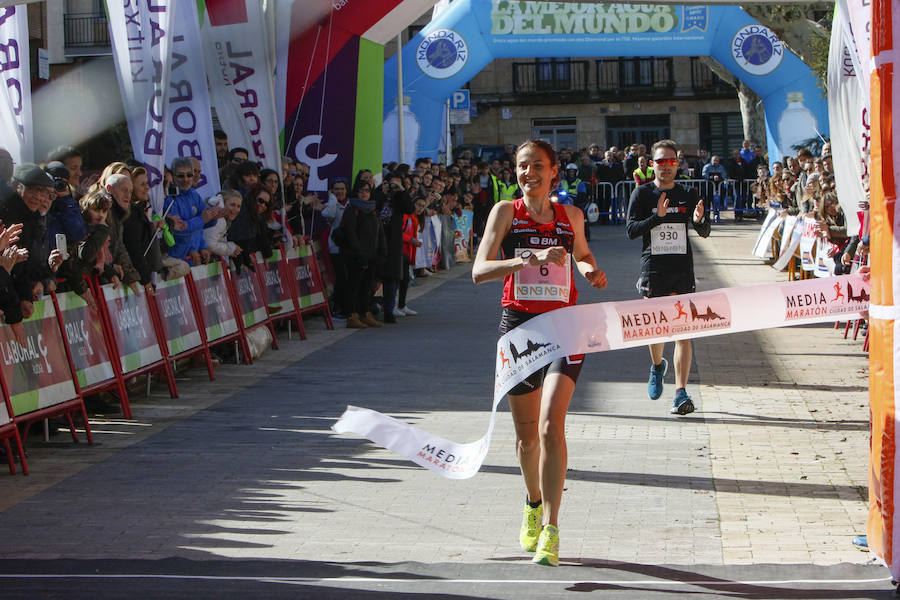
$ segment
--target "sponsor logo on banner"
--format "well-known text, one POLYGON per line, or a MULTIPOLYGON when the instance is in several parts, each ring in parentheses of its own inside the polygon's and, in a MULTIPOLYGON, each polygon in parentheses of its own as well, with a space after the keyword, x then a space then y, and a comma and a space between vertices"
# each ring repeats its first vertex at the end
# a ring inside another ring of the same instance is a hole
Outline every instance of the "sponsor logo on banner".
POLYGON ((499 388, 518 374, 534 372, 532 365, 560 349, 560 345, 554 342, 536 341, 528 337, 518 337, 514 336, 509 338, 507 344, 498 344, 498 351, 496 372, 498 373, 496 384, 499 388))
POLYGON ((216 0, 206 2, 208 19, 201 26, 203 52, 209 83, 211 100, 224 131, 228 134, 230 147, 247 147, 252 159, 280 172, 279 129, 275 122, 275 107, 272 83, 273 66, 268 63, 268 39, 263 22, 262 3, 251 0, 216 0))
POLYGON ((25 337, 24 344, 17 340, 10 326, 0 326, 0 367, 7 385, 14 414, 20 415, 66 401, 75 397, 75 390, 58 323, 52 303, 48 300, 35 302, 35 314, 23 322, 25 337))
POLYGON ((3 141, 4 148, 9 151, 15 163, 32 162, 34 158, 33 145, 32 106, 31 102, 29 32, 27 20, 27 7, 23 5, 0 8, 0 80, 4 84, 0 96, 0 137, 3 141))
POLYGON ((416 455, 418 459, 449 473, 459 476, 476 473, 488 448, 487 441, 483 439, 477 450, 473 452, 470 448, 464 446, 461 452, 458 445, 453 444, 457 449, 458 455, 443 447, 439 441, 429 441, 424 443, 416 455))
POLYGON ((161 214, 164 195, 162 186, 165 163, 165 135, 168 128, 166 123, 173 37, 175 3, 168 0, 156 0, 151 3, 127 2, 107 2, 107 7, 114 59, 130 137, 135 156, 143 163, 147 171, 151 203, 155 211, 161 214))
POLYGON ((732 57, 739 66, 750 74, 759 76, 769 74, 779 66, 785 54, 785 47, 776 35, 769 29, 759 24, 752 24, 744 27, 737 32, 733 38, 731 46, 732 57))
POLYGON ((640 303, 641 311, 617 309, 621 328, 623 341, 632 341, 663 336, 672 336, 703 331, 728 328, 731 324, 731 308, 729 300, 725 294, 710 293, 688 299, 677 296, 668 296, 648 299, 640 303))
POLYGON ((180 4, 173 40, 171 82, 169 88, 166 142, 166 162, 170 163, 174 157, 192 157, 201 162, 201 177, 195 188, 204 199, 217 193, 220 189, 217 160, 215 150, 206 72, 203 59, 196 2, 187 2, 180 4))
POLYGON ((324 177, 319 174, 319 169, 328 166, 338 158, 338 154, 326 152, 320 156, 313 156, 309 151, 310 147, 315 145, 321 150, 323 136, 318 134, 310 134, 299 140, 295 147, 295 155, 299 161, 309 164, 310 174, 307 189, 310 191, 326 191, 328 188, 328 178, 324 177))
POLYGON ((868 284, 859 280, 855 282, 844 279, 829 278, 820 280, 809 280, 809 287, 802 292, 798 292, 794 289, 787 287, 782 287, 782 292, 784 297, 785 317, 787 321, 856 313, 867 309, 869 301, 869 291, 868 284))
MULTIPOLYGON (((368 409, 350 406, 332 428, 335 432, 361 435, 445 477, 462 479, 473 476, 481 465, 489 447, 499 403, 512 387, 557 358, 568 355, 577 361, 580 353, 613 350, 634 346, 642 328, 657 327, 680 331, 682 339, 800 324, 833 321, 834 316, 818 314, 802 320, 793 319, 778 310, 773 311, 771 301, 759 302, 760 298, 777 298, 781 292, 795 304, 823 303, 846 309, 846 317, 867 309, 868 285, 859 274, 823 280, 805 280, 788 283, 732 288, 643 300, 583 305, 563 308, 530 320, 527 324, 506 333, 498 340, 494 395, 489 423, 485 434, 479 441, 463 444, 447 440, 395 419, 368 409), (586 336, 584 324, 606 322, 608 332, 627 322, 635 335, 630 339, 613 337, 608 343, 592 347, 585 341, 602 335, 602 329, 586 336), (741 307, 736 313, 731 307, 741 307)), ((672 336, 661 333, 655 341, 670 341, 672 336)))
POLYGON ((708 12, 708 8, 704 6, 683 6, 683 19, 681 29, 682 33, 694 30, 705 32, 707 28, 708 12))
POLYGON ((239 274, 235 274, 234 279, 236 287, 238 302, 245 327, 249 327, 265 320, 267 316, 265 309, 265 305, 261 296, 257 290, 258 282, 256 279, 256 274, 245 267, 239 274))
POLYGON ((151 345, 156 343, 151 337, 150 331, 145 325, 147 310, 146 302, 129 302, 127 298, 116 298, 111 301, 110 311, 115 331, 120 344, 120 351, 127 354, 131 351, 139 350, 145 345, 151 345), (127 342, 122 345, 123 340, 127 342))
POLYGON ((437 79, 444 79, 452 76, 459 72, 466 64, 469 54, 467 44, 460 34, 451 29, 441 28, 429 33, 419 44, 416 50, 416 61, 421 70, 430 77, 437 79))
POLYGON ((198 346, 203 342, 199 332, 199 328, 194 315, 188 290, 186 280, 182 278, 166 282, 158 286, 156 292, 156 299, 170 355, 175 355, 198 346))
POLYGON ((88 307, 73 291, 58 295, 65 332, 80 385, 87 386, 107 380, 114 376, 113 370, 104 340, 101 319, 99 312, 88 307))
POLYGON ((223 269, 220 263, 216 262, 205 265, 201 265, 193 268, 194 280, 202 316, 206 326, 207 340, 212 342, 237 331, 237 326, 228 292, 223 269))
MULTIPOLYGON (((518 2, 494 0, 491 15, 491 35, 555 35, 621 33, 668 32, 678 27, 678 19, 675 6, 624 4, 606 4, 551 2, 518 2)), ((696 10, 691 14, 691 28, 706 30, 705 6, 701 12, 696 10)))

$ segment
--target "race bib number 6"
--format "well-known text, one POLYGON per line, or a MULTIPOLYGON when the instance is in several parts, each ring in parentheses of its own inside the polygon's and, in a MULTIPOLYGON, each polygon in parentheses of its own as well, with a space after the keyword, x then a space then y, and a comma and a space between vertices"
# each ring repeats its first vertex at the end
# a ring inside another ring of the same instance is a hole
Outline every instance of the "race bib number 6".
POLYGON ((651 229, 651 255, 687 254, 687 233, 685 223, 663 223, 651 229))
MULTIPOLYGON (((536 266, 529 266, 515 273, 514 278, 514 296, 517 301, 545 301, 568 302, 571 288, 571 254, 567 254, 563 266, 552 263, 536 266)), ((516 257, 521 255, 525 248, 516 248, 516 257)))

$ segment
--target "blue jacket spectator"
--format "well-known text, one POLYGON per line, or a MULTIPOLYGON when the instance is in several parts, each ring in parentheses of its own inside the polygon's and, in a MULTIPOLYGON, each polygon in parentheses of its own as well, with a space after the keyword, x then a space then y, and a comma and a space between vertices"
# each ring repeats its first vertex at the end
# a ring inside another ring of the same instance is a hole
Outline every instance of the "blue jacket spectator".
POLYGON ((177 216, 186 226, 182 231, 173 226, 173 233, 175 244, 167 251, 170 257, 184 260, 190 252, 206 249, 203 230, 206 223, 221 216, 221 210, 209 208, 196 190, 192 188, 193 174, 193 165, 190 158, 179 157, 172 161, 172 170, 175 184, 178 188, 178 194, 173 198, 167 197, 164 206, 164 212, 168 211, 168 216, 173 217, 177 216))
POLYGON ((721 181, 727 179, 727 171, 724 165, 721 164, 718 156, 714 155, 709 163, 704 166, 702 172, 702 176, 704 179, 713 181, 717 179, 721 181))
POLYGON ((69 173, 63 164, 56 160, 47 164, 45 171, 53 178, 57 185, 54 190, 54 198, 47 216, 48 240, 52 248, 56 248, 56 241, 55 236, 60 233, 66 236, 68 248, 72 248, 87 235, 87 227, 82 216, 80 206, 71 193, 68 185, 69 173))

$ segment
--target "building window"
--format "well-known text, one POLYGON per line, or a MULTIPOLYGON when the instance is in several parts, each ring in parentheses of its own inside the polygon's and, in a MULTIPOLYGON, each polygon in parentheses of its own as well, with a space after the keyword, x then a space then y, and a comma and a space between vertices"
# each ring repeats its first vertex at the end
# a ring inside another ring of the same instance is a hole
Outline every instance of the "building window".
POLYGON ((546 140, 558 150, 565 149, 577 149, 576 118, 552 118, 550 119, 532 119, 532 137, 534 138, 546 140))
POLYGON ((562 90, 569 89, 571 81, 570 63, 568 59, 546 58, 536 58, 536 86, 538 91, 557 90, 562 90))
POLYGON ((620 80, 622 87, 648 87, 654 84, 654 67, 652 59, 640 58, 634 58, 632 59, 622 59, 619 61, 620 73, 620 80))
POLYGON ((741 148, 741 144, 744 138, 741 112, 733 113, 700 113, 700 130, 699 135, 700 147, 708 150, 711 155, 718 155, 724 160, 731 157, 732 150, 741 148))
POLYGON ((622 149, 634 143, 644 144, 649 150, 653 143, 661 139, 666 139, 670 137, 670 115, 665 113, 660 115, 635 115, 611 117, 606 117, 607 141, 607 146, 615 146, 622 149))

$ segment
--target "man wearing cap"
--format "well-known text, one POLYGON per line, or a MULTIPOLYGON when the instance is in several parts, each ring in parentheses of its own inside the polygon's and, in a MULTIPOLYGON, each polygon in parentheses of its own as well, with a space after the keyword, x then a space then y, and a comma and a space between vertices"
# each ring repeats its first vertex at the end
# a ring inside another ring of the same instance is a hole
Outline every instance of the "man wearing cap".
POLYGON ((0 220, 5 226, 21 223, 22 228, 17 245, 20 249, 27 250, 28 258, 13 267, 11 272, 12 286, 8 291, 17 297, 18 303, 12 303, 4 307, 6 324, 13 324, 31 316, 34 310, 32 302, 35 297, 43 295, 44 288, 43 283, 52 279, 52 272, 48 263, 49 253, 45 220, 40 211, 42 205, 48 205, 50 196, 53 192, 54 180, 34 163, 23 163, 15 167, 13 177, 18 193, 7 201, 0 209, 0 220))
POLYGON ((68 183, 69 179, 69 172, 60 161, 52 161, 46 165, 45 171, 54 181, 53 200, 47 218, 48 241, 52 247, 56 248, 56 234, 62 234, 66 235, 67 248, 74 248, 87 235, 87 228, 78 203, 73 196, 68 183))

